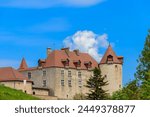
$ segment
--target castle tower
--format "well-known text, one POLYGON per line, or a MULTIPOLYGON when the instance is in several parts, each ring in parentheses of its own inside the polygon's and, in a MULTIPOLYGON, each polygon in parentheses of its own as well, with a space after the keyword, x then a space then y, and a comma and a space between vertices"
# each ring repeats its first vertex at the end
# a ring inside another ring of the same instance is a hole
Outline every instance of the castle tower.
POLYGON ((23 58, 20 65, 19 70, 24 70, 28 68, 27 64, 25 59, 23 58))
POLYGON ((115 91, 120 90, 118 89, 122 88, 122 73, 123 57, 121 56, 117 56, 113 50, 111 46, 112 45, 109 45, 107 50, 106 51, 106 52, 103 57, 99 65, 100 68, 102 72, 102 75, 106 77, 106 81, 107 80, 109 84, 104 88, 109 91, 107 92, 111 94, 115 91))

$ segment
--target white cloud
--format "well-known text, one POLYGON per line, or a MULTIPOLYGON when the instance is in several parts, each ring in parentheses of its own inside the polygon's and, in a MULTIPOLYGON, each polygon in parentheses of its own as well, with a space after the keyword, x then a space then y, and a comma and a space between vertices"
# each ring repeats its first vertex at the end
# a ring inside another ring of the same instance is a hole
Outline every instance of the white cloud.
POLYGON ((71 50, 78 49, 82 52, 84 52, 88 53, 99 62, 102 56, 102 54, 99 54, 98 51, 100 48, 107 48, 109 43, 107 39, 108 39, 108 38, 107 34, 104 34, 100 35, 93 33, 95 32, 84 30, 86 31, 79 31, 74 34, 75 35, 70 36, 65 39, 64 40, 63 42, 65 47, 70 47, 71 50))
POLYGON ((106 0, 3 0, 1 1, 0 2, 0 6, 9 7, 27 8, 48 8, 56 6, 66 6, 81 7, 85 7, 92 6, 103 2, 106 0))

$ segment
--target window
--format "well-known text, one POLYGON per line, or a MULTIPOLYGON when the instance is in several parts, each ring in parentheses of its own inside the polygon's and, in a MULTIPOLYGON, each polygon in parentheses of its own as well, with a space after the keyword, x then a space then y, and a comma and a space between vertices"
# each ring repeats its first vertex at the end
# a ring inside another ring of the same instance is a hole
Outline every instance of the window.
POLYGON ((116 64, 115 66, 115 70, 118 70, 118 66, 116 64))
POLYGON ((61 86, 64 86, 64 80, 61 80, 61 86))
POLYGON ((82 80, 79 80, 79 86, 81 89, 82 85, 82 80))
POLYGON ((61 78, 64 79, 64 70, 61 70, 61 78))
POLYGON ((46 87, 46 80, 43 80, 43 87, 46 87))
POLYGON ((72 79, 71 71, 68 71, 68 86, 71 87, 72 85, 72 84, 71 77, 72 79))
POLYGON ((46 71, 43 71, 43 75, 45 78, 46 74, 46 71))
POLYGON ((113 62, 113 56, 109 55, 107 58, 107 62, 108 64, 112 64, 113 62))
POLYGON ((61 70, 61 86, 64 86, 65 82, 64 84, 64 70, 61 70))
POLYGON ((80 71, 78 73, 78 84, 81 89, 82 86, 82 75, 80 71))
POLYGON ((28 78, 31 79, 32 75, 31 77, 31 72, 28 72, 28 78))
POLYGON ((71 87, 72 85, 71 84, 71 80, 68 80, 68 86, 71 87))
POLYGON ((68 78, 69 78, 73 77, 71 75, 71 71, 68 71, 68 78))
POLYGON ((78 74, 78 78, 81 78, 81 72, 79 70, 78 74))

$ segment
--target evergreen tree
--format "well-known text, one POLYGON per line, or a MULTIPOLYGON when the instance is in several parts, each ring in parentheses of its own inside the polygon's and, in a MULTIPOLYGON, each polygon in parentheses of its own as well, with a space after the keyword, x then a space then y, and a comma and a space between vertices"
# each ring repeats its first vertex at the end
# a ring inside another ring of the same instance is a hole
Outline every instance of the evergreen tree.
POLYGON ((140 99, 145 100, 150 100, 150 70, 147 74, 146 72, 147 78, 148 79, 143 79, 142 81, 142 85, 140 87, 140 99))
POLYGON ((123 88, 118 91, 114 92, 112 96, 112 99, 115 100, 139 100, 140 99, 139 86, 137 85, 138 83, 137 82, 139 81, 136 80, 134 80, 129 83, 123 88))
POLYGON ((138 61, 137 72, 136 71, 135 77, 140 80, 143 79, 147 80, 148 78, 148 74, 147 73, 149 72, 150 68, 150 31, 149 29, 148 34, 146 38, 145 44, 140 56, 139 57, 138 61))
POLYGON ((108 85, 108 81, 105 81, 105 77, 101 75, 101 70, 99 68, 95 68, 93 71, 93 76, 91 76, 89 80, 87 82, 86 88, 87 86, 89 89, 89 93, 87 93, 87 99, 92 100, 102 100, 107 99, 107 95, 109 95, 105 92, 108 92, 104 90, 103 87, 107 85, 108 85))
POLYGON ((148 34, 146 38, 146 40, 144 46, 144 47, 138 60, 138 64, 139 63, 137 67, 137 71, 135 75, 135 76, 140 82, 141 83, 140 88, 140 99, 150 99, 150 31, 149 29, 148 34))

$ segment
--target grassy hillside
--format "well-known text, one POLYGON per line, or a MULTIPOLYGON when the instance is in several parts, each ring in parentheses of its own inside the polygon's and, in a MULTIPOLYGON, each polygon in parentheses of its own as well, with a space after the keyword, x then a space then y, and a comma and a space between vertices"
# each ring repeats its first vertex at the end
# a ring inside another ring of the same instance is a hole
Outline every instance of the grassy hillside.
POLYGON ((20 91, 7 87, 0 85, 0 100, 39 100, 39 98, 37 98, 22 92, 23 91, 20 91))

